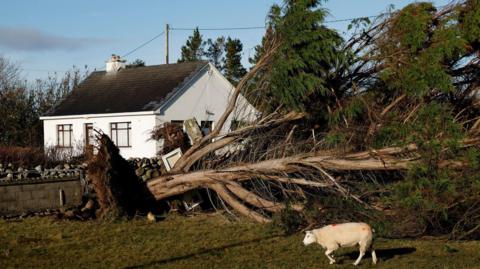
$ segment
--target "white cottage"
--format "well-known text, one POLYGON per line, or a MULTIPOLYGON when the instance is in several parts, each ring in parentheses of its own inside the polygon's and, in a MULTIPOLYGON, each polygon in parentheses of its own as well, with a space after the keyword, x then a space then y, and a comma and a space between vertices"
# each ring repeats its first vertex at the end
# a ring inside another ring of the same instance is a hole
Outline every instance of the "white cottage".
MULTIPOLYGON (((185 120, 194 117, 203 130, 207 132, 213 128, 225 109, 234 88, 215 67, 207 62, 197 62, 170 64, 125 69, 124 61, 114 56, 107 64, 107 71, 100 71, 94 72, 83 82, 64 100, 50 112, 42 117, 44 129, 44 147, 54 146, 66 150, 78 150, 93 142, 93 129, 99 130, 109 135, 119 148, 123 157, 154 157, 162 146, 162 141, 155 141, 150 139, 150 133, 154 127, 165 122, 181 123, 185 120)), ((255 108, 240 95, 234 112, 230 117, 221 131, 227 133, 236 121, 248 121, 254 119, 256 112, 255 108)))

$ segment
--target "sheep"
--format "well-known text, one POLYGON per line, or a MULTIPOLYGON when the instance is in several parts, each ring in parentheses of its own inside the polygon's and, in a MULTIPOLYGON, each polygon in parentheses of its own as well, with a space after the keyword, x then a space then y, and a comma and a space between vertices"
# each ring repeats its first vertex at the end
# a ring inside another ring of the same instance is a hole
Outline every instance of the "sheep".
POLYGON ((326 249, 325 253, 331 264, 336 263, 331 254, 340 247, 350 247, 359 244, 360 248, 360 253, 357 259, 354 263, 354 265, 358 265, 368 249, 371 249, 372 263, 376 265, 377 259, 376 254, 373 248, 373 234, 374 230, 366 223, 345 223, 341 224, 331 224, 318 229, 307 231, 303 242, 305 246, 316 242, 326 249))

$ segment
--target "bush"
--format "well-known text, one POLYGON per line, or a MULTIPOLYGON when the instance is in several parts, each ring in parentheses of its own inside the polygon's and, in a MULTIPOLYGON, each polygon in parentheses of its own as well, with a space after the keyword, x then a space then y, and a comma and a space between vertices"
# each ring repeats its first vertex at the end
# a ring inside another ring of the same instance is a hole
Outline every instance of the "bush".
POLYGON ((6 164, 11 163, 15 167, 19 167, 19 166, 31 168, 38 165, 42 165, 46 167, 49 167, 57 165, 61 163, 70 162, 79 163, 84 161, 85 157, 84 155, 75 155, 75 152, 82 152, 78 150, 64 151, 56 147, 49 147, 45 149, 41 147, 26 147, 4 146, 0 148, 0 164, 6 164))
POLYGON ((292 209, 291 204, 287 202, 286 208, 274 215, 273 221, 273 225, 280 228, 286 235, 292 234, 300 230, 304 226, 306 222, 302 215, 298 212, 292 209))
POLYGON ((45 160, 44 153, 42 148, 34 147, 20 147, 8 146, 6 147, 0 147, 0 163, 6 164, 7 163, 11 163, 15 166, 30 166, 33 164, 44 164, 45 160))

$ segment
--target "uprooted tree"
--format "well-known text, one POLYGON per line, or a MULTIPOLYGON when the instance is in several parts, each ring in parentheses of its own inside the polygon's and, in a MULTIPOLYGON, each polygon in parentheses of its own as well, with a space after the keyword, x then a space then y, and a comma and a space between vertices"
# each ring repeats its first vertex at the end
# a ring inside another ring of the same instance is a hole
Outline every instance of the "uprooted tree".
POLYGON ((205 188, 215 193, 225 207, 260 222, 270 222, 273 213, 287 210, 302 211, 304 218, 315 221, 322 220, 337 219, 373 219, 377 221, 396 221, 403 230, 395 231, 397 235, 431 233, 450 233, 453 238, 474 237, 480 235, 480 176, 479 165, 480 119, 478 94, 480 77, 480 0, 469 0, 448 5, 439 9, 428 3, 413 3, 398 11, 391 11, 373 21, 358 19, 352 22, 352 37, 346 41, 322 23, 327 13, 315 1, 286 1, 284 7, 272 6, 265 36, 261 45, 256 50, 255 65, 239 82, 225 112, 218 121, 214 130, 189 148, 175 165, 171 173, 148 181, 147 187, 156 199, 165 199, 196 189, 205 188), (263 113, 255 122, 227 134, 219 133, 233 111, 240 92, 263 113), (317 217, 312 217, 311 208, 317 211, 317 217))

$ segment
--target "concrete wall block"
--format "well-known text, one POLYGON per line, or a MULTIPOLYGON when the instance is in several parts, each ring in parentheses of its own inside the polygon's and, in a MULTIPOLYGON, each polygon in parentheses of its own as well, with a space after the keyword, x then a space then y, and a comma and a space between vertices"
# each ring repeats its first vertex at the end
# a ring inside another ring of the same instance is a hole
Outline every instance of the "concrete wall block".
POLYGON ((22 191, 22 186, 20 185, 9 185, 11 186, 7 186, 7 191, 8 193, 13 192, 17 192, 22 191))
POLYGON ((21 201, 30 200, 32 199, 32 192, 30 191, 22 191, 24 192, 20 192, 16 194, 17 196, 17 200, 21 201))
POLYGON ((43 189, 43 186, 41 186, 45 184, 27 184, 22 186, 23 191, 34 191, 39 189, 43 189))
POLYGON ((14 192, 9 192, 2 194, 2 195, 0 199, 2 199, 2 201, 6 201, 10 202, 11 201, 15 201, 16 199, 16 193, 14 192))
POLYGON ((46 196, 46 192, 43 190, 35 190, 37 191, 32 191, 32 199, 36 199, 34 200, 40 199, 44 199, 46 196))

